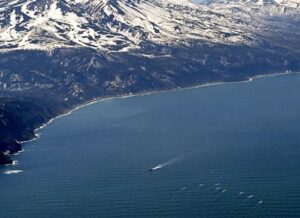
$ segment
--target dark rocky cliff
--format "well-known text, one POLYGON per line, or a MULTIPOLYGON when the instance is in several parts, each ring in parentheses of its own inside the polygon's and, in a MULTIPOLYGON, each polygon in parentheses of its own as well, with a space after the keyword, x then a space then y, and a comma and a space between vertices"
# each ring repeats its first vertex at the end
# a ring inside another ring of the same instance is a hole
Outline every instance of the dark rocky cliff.
POLYGON ((34 129, 46 122, 60 113, 64 112, 65 105, 54 100, 50 99, 44 100, 39 98, 19 97, 12 98, 1 98, 0 101, 0 165, 8 164, 13 163, 9 156, 18 152, 22 149, 20 142, 32 139, 35 137, 34 133, 34 129))

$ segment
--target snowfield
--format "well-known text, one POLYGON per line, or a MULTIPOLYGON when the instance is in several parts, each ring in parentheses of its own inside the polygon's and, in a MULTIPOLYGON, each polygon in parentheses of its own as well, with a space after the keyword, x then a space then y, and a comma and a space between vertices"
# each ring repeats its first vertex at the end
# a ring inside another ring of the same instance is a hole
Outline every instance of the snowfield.
POLYGON ((207 44, 215 43, 229 45, 234 44, 251 46, 263 42, 262 32, 266 32, 270 28, 274 28, 274 22, 269 19, 279 17, 299 20, 300 14, 300 0, 218 0, 208 3, 197 4, 187 0, 95 0, 91 1, 85 0, 3 0, 0 4, 0 50, 5 51, 18 49, 41 50, 51 50, 55 48, 76 47, 87 47, 106 52, 126 52, 140 49, 144 42, 161 45, 183 45, 187 46, 192 42, 196 41, 207 44))

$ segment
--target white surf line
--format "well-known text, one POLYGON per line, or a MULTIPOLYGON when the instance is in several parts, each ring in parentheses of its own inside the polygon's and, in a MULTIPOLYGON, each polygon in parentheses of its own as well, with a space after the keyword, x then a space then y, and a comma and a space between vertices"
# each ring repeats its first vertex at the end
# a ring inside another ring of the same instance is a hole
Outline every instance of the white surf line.
POLYGON ((12 156, 16 156, 24 152, 25 150, 22 148, 23 149, 14 154, 12 154, 12 156))
POLYGON ((15 166, 19 164, 19 161, 15 160, 13 161, 12 162, 12 166, 15 166))
MULTIPOLYGON (((51 119, 47 122, 43 124, 39 127, 34 130, 35 137, 32 140, 16 141, 21 144, 32 142, 40 138, 40 135, 35 133, 38 131, 46 127, 54 121, 60 118, 71 114, 75 111, 79 110, 79 109, 99 102, 112 100, 117 99, 122 99, 126 98, 144 96, 163 93, 168 93, 187 90, 219 85, 233 84, 238 83, 252 82, 252 81, 260 78, 269 77, 275 77, 284 75, 295 74, 300 74, 300 72, 293 72, 290 71, 281 73, 266 74, 258 75, 250 78, 243 81, 227 82, 215 82, 198 85, 184 88, 176 88, 169 90, 156 91, 152 91, 144 93, 134 94, 127 94, 111 97, 99 97, 78 106, 66 112, 51 119)), ((13 155, 18 155, 23 152, 26 151, 22 149, 22 150, 13 155)))
MULTIPOLYGON (((296 72, 288 71, 286 72, 282 72, 266 74, 257 75, 244 80, 239 81, 219 82, 215 82, 198 85, 184 88, 179 88, 174 90, 170 90, 170 92, 175 91, 177 91, 186 90, 199 88, 212 86, 219 85, 233 84, 244 83, 252 82, 253 81, 261 78, 274 77, 286 75, 299 74, 300 74, 300 72, 296 72)), ((163 92, 165 92, 164 90, 163 92)), ((166 92, 168 92, 167 90, 166 92)))
MULTIPOLYGON (((78 106, 66 112, 51 119, 47 122, 34 130, 34 134, 37 131, 42 129, 46 127, 54 121, 60 118, 71 114, 79 109, 99 102, 112 100, 117 99, 122 99, 134 97, 145 96, 163 93, 168 93, 187 90, 194 89, 202 88, 205 87, 221 85, 240 83, 250 82, 257 79, 267 77, 275 77, 284 75, 295 74, 300 74, 300 72, 291 72, 287 71, 289 72, 280 73, 266 74, 258 75, 242 81, 226 82, 215 82, 198 85, 182 88, 176 88, 168 90, 154 91, 144 92, 136 94, 126 94, 117 96, 109 97, 99 97, 78 106)), ((20 144, 31 142, 38 139, 39 138, 38 136, 30 140, 24 141, 19 141, 20 144)))
MULTIPOLYGON (((180 91, 184 91, 186 90, 202 88, 212 86, 231 84, 240 83, 252 82, 252 81, 260 78, 269 77, 274 77, 291 74, 300 74, 300 72, 291 72, 286 72, 280 73, 266 74, 258 75, 242 81, 228 82, 215 82, 198 85, 193 86, 184 88, 176 88, 168 90, 155 91, 151 91, 143 93, 133 94, 126 94, 117 96, 109 97, 99 97, 82 104, 66 112, 51 119, 47 122, 43 124, 39 127, 35 129, 34 130, 35 137, 31 140, 17 141, 18 143, 23 144, 27 143, 32 142, 40 138, 40 135, 35 133, 38 131, 46 127, 54 121, 60 118, 71 114, 79 109, 99 102, 112 100, 117 99, 122 99, 134 97, 144 96, 157 94, 164 93, 170 93, 180 91)), ((21 154, 19 153, 26 151, 22 149, 21 151, 16 153, 17 154, 21 154)))

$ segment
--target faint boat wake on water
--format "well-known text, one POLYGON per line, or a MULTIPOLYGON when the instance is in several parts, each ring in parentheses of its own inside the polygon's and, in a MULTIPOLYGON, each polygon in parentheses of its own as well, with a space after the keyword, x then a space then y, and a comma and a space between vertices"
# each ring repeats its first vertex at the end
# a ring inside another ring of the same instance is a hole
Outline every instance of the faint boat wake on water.
POLYGON ((186 153, 175 157, 171 159, 166 162, 160 164, 154 167, 149 169, 149 171, 155 171, 163 168, 167 166, 169 166, 182 161, 184 160, 192 154, 191 152, 187 153, 186 153))
POLYGON ((9 175, 21 173, 24 171, 21 170, 7 170, 3 172, 4 174, 9 175))
MULTIPOLYGON (((228 208, 223 209, 219 210, 222 215, 226 215, 230 213, 240 209, 242 207, 249 207, 249 208, 257 206, 261 206, 263 203, 263 201, 255 198, 255 195, 249 193, 248 195, 243 191, 241 191, 237 193, 238 199, 234 200, 239 200, 236 204, 228 208)), ((221 185, 221 183, 214 183, 216 184, 212 184, 213 189, 213 194, 212 202, 217 202, 221 200, 219 199, 223 197, 228 198, 233 197, 233 201, 234 199, 234 194, 230 193, 230 190, 229 190, 221 185)), ((191 155, 197 153, 194 151, 182 154, 171 159, 163 163, 157 165, 149 169, 150 172, 156 171, 168 166, 178 163, 190 157, 191 155)), ((196 191, 187 187, 189 186, 184 186, 178 189, 179 192, 184 192, 188 190, 191 192, 196 191)), ((198 188, 202 188, 205 184, 201 183, 196 187, 198 188)))

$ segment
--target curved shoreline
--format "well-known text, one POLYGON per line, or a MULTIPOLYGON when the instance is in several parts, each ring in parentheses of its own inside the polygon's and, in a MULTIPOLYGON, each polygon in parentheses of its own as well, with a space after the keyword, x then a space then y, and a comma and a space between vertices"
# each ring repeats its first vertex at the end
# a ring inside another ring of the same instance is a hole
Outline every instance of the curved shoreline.
MULTIPOLYGON (((261 78, 281 76, 295 74, 300 74, 300 72, 285 72, 283 73, 277 73, 261 75, 260 75, 248 78, 250 79, 240 81, 224 82, 215 82, 198 85, 189 87, 181 88, 177 88, 168 90, 158 91, 154 91, 143 93, 128 95, 118 96, 103 98, 98 98, 94 100, 89 101, 86 103, 80 105, 66 112, 51 119, 47 122, 34 130, 36 137, 30 140, 18 142, 22 144, 26 143, 31 142, 40 138, 40 135, 35 133, 38 131, 46 127, 54 121, 62 117, 67 116, 71 114, 75 111, 87 106, 100 102, 105 101, 116 99, 122 99, 134 97, 144 96, 163 93, 169 93, 173 92, 182 91, 207 87, 219 85, 231 84, 240 83, 247 83, 261 78)), ((24 151, 19 151, 22 152, 24 151)))
MULTIPOLYGON (((117 96, 107 97, 102 97, 96 98, 93 100, 88 101, 85 103, 79 105, 70 110, 66 110, 66 112, 59 115, 51 119, 47 122, 45 123, 33 130, 34 134, 34 138, 24 141, 16 141, 19 143, 23 146, 25 144, 36 140, 40 138, 40 134, 38 133, 37 132, 51 124, 55 120, 60 118, 71 114, 75 111, 87 106, 103 101, 107 101, 115 99, 122 99, 126 98, 144 96, 156 94, 166 93, 170 93, 179 91, 183 91, 193 89, 208 87, 212 86, 221 85, 240 83, 246 83, 251 82, 257 79, 268 77, 274 77, 287 75, 294 74, 299 74, 300 72, 295 72, 287 71, 289 72, 279 73, 265 74, 254 76, 244 80, 238 81, 218 82, 214 82, 197 85, 188 87, 181 88, 176 88, 167 90, 155 91, 144 92, 136 94, 129 94, 117 96)), ((24 148, 22 148, 22 150, 12 155, 14 155, 14 156, 24 152, 24 148)), ((8 164, 9 166, 13 166, 13 164, 8 164)))

